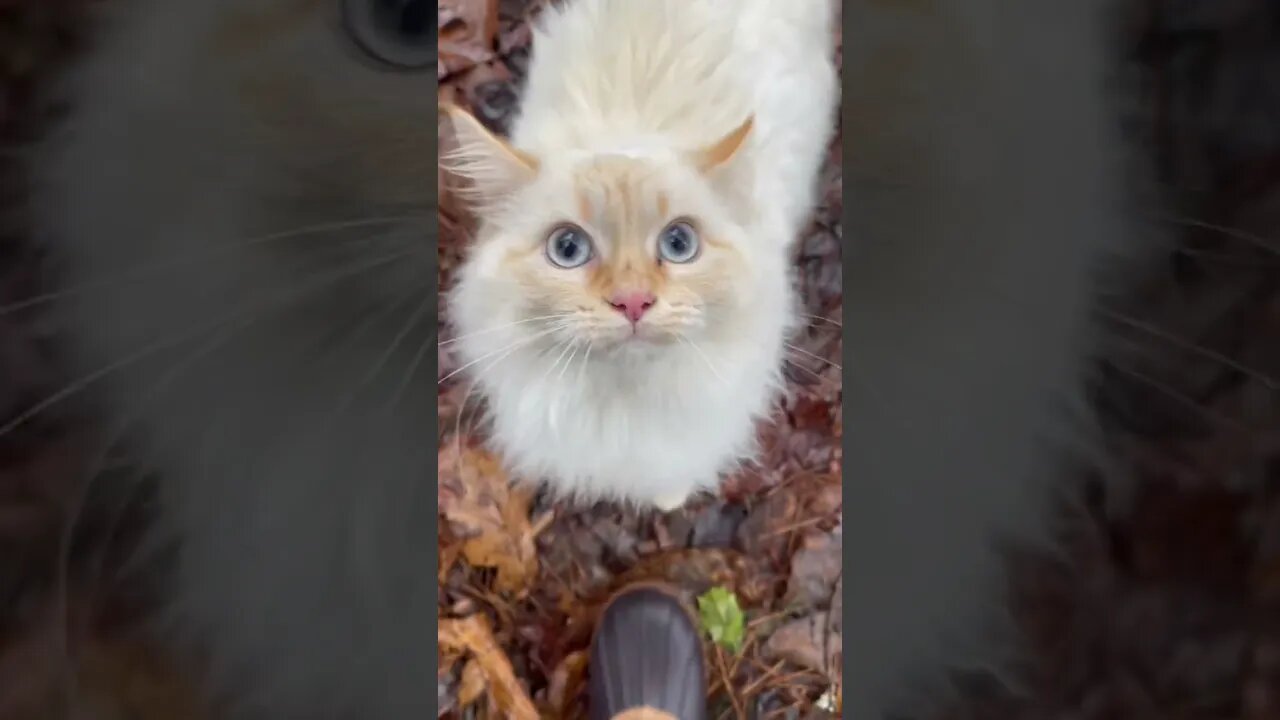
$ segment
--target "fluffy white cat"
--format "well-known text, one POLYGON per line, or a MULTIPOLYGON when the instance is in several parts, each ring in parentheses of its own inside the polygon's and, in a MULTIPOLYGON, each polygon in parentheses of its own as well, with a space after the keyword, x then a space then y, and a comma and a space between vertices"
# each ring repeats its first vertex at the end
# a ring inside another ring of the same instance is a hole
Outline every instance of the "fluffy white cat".
POLYGON ((767 414, 779 388, 786 336, 797 318, 790 274, 793 244, 811 212, 818 168, 832 134, 837 95, 832 0, 576 0, 548 13, 535 37, 528 80, 509 146, 459 110, 452 111, 458 144, 451 164, 465 179, 482 217, 478 237, 450 299, 461 354, 489 403, 495 443, 519 475, 589 499, 611 498, 675 509, 697 490, 714 488, 722 472, 752 456, 757 421, 767 414))

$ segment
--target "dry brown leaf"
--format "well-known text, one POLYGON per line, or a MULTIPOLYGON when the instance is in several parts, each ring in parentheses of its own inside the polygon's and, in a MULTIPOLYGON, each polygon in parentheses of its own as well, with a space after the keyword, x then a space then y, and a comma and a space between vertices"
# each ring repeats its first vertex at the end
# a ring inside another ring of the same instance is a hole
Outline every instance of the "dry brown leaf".
POLYGON ((442 585, 446 583, 449 574, 456 563, 461 551, 461 545, 456 543, 451 544, 440 544, 438 548, 438 583, 442 585))
POLYGON ((550 676, 547 693, 547 699, 553 711, 562 717, 566 716, 575 698, 579 696, 584 685, 588 659, 588 653, 583 649, 567 654, 556 667, 550 676))
POLYGON ((460 684, 457 694, 458 706, 463 707, 469 706, 481 697, 487 688, 487 681, 482 667, 477 659, 473 658, 463 666, 460 684))
MULTIPOLYGON (((451 674, 456 663, 461 655, 456 651, 447 651, 443 648, 438 648, 438 677, 445 678, 451 674)), ((438 624, 445 621, 438 619, 438 624)))
POLYGON ((805 534, 800 549, 792 556, 791 571, 784 603, 796 610, 810 610, 825 606, 831 601, 834 586, 841 573, 842 549, 842 532, 810 532, 805 534))
POLYGON ((817 612, 807 617, 791 621, 776 630, 765 644, 764 651, 767 658, 785 660, 802 667, 822 673, 834 680, 838 679, 842 649, 841 636, 832 631, 830 624, 831 619, 827 612, 817 612))
POLYGON ((492 568, 497 571, 495 590, 519 595, 527 591, 538 570, 537 550, 534 541, 536 532, 528 520, 532 495, 527 488, 511 486, 507 475, 495 457, 481 450, 465 446, 459 449, 458 443, 446 441, 439 454, 439 507, 454 533, 461 538, 461 555, 471 566, 492 568))
POLYGON ((440 620, 438 627, 438 645, 443 652, 471 652, 474 661, 467 666, 475 665, 483 675, 490 697, 504 716, 513 720, 537 720, 538 716, 534 705, 524 688, 515 677, 510 660, 496 642, 485 616, 477 614, 465 618, 440 620))
MULTIPOLYGON (((505 64, 499 61, 491 61, 478 64, 457 78, 454 85, 466 102, 466 106, 470 108, 479 115, 483 115, 480 108, 476 107, 477 95, 477 89, 486 84, 508 82, 512 80, 512 73, 505 64)), ((482 121, 489 118, 481 117, 482 121)))
POLYGON ((439 57, 438 80, 492 59, 498 30, 498 0, 438 0, 438 53, 439 57))
POLYGON ((759 590, 753 584, 759 569, 755 560, 735 551, 718 548, 692 548, 657 552, 642 558, 636 564, 614 578, 612 586, 618 588, 634 583, 657 581, 668 583, 686 589, 695 589, 699 592, 718 585, 734 591, 744 603, 750 604, 759 599, 759 590))

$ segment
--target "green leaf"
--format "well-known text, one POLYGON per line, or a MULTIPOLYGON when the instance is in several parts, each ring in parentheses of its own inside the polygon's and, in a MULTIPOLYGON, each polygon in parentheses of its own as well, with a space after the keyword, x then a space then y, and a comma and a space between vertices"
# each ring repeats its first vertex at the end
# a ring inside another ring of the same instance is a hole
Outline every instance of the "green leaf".
POLYGON ((742 648, 745 630, 745 617, 736 597, 732 592, 718 585, 697 598, 701 623, 704 630, 714 642, 735 653, 742 648))

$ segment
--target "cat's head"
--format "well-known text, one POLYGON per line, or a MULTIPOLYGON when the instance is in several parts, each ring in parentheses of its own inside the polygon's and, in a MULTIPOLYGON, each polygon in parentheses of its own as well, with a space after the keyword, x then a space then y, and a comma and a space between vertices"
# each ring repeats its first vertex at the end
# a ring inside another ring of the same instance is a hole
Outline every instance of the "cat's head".
POLYGON ((453 298, 453 315, 463 334, 490 331, 497 337, 483 343, 528 341, 532 344, 588 344, 604 357, 611 352, 646 354, 661 348, 739 338, 767 304, 784 305, 777 293, 783 273, 744 227, 751 210, 742 201, 748 168, 740 161, 753 127, 750 117, 704 148, 621 148, 616 151, 530 154, 493 135, 463 110, 446 107, 454 132, 454 149, 445 156, 446 164, 467 181, 465 189, 483 222, 453 298))

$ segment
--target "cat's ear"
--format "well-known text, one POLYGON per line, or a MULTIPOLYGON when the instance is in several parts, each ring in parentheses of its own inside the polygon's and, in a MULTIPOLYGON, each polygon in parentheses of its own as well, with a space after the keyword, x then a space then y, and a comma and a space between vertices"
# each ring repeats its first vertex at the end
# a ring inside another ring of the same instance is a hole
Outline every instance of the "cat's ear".
POLYGON ((747 117, 741 124, 714 143, 698 151, 694 158, 696 167, 703 173, 711 173, 730 164, 744 146, 754 127, 754 115, 747 117))
POLYGON ((492 133, 467 111, 445 102, 441 107, 441 115, 446 116, 452 131, 450 150, 442 156, 442 165, 446 171, 465 181, 467 186, 462 193, 482 207, 504 198, 537 175, 539 164, 537 158, 512 146, 508 142, 492 133))
POLYGON ((754 116, 748 116, 742 123, 719 139, 694 153, 692 159, 695 167, 723 199, 734 204, 749 203, 754 170, 751 163, 738 160, 744 157, 743 150, 754 127, 754 116))

